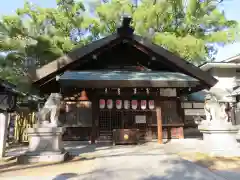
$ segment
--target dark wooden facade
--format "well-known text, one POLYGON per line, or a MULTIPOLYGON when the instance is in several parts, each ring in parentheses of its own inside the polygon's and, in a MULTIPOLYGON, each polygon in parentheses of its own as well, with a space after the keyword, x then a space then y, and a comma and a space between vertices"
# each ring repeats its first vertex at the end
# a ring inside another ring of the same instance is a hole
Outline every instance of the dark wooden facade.
POLYGON ((156 111, 157 107, 161 107, 163 134, 163 138, 183 138, 183 130, 184 122, 180 99, 176 97, 178 96, 172 97, 160 96, 160 88, 155 88, 149 89, 149 93, 147 93, 145 88, 138 89, 135 95, 132 88, 128 88, 120 89, 120 95, 117 88, 109 88, 106 93, 104 89, 85 89, 85 90, 90 101, 82 101, 78 100, 80 96, 81 89, 74 91, 76 93, 64 92, 67 112, 63 113, 61 117, 61 121, 64 126, 68 127, 64 139, 67 140, 90 140, 93 134, 97 140, 111 140, 112 136, 112 131, 115 129, 139 129, 141 140, 148 140, 157 139, 158 135, 157 130, 158 123, 157 122, 157 115, 156 111), (102 110, 99 106, 99 102, 100 98, 106 101, 109 99, 113 100, 113 106, 111 109, 107 108, 107 104, 102 110), (142 116, 146 116, 146 123, 135 123, 135 117, 139 115, 142 116), (131 109, 131 100, 138 100, 138 107, 135 109, 131 109), (116 100, 122 100, 122 107, 119 109, 116 108, 116 100), (147 104, 145 109, 141 109, 141 100, 146 100, 147 104), (129 108, 125 109, 123 104, 125 100, 129 100, 129 108), (148 105, 149 101, 154 101, 154 108, 150 109, 148 105))
POLYGON ((61 121, 64 126, 68 127, 63 139, 74 140, 91 140, 93 143, 96 140, 106 140, 111 139, 113 129, 139 129, 141 139, 146 140, 159 139, 160 137, 167 138, 183 138, 184 116, 184 111, 181 105, 181 96, 203 89, 212 87, 217 81, 211 75, 159 46, 153 44, 143 38, 133 34, 133 29, 126 24, 119 28, 117 33, 92 43, 92 44, 74 50, 68 54, 44 66, 36 71, 30 74, 34 85, 38 87, 42 93, 61 92, 64 97, 65 104, 71 104, 66 106, 66 112, 61 115, 61 121), (174 96, 163 95, 162 93, 167 87, 157 87, 150 82, 136 81, 138 86, 137 88, 129 81, 118 81, 119 86, 111 87, 108 80, 104 79, 100 81, 74 81, 71 86, 65 86, 55 79, 67 71, 97 71, 116 71, 143 72, 153 71, 164 72, 176 72, 185 74, 198 80, 198 83, 188 87, 172 87, 176 92, 174 96), (125 108, 117 109, 115 105, 116 100, 137 100, 139 104, 143 100, 154 100, 155 106, 153 109, 141 109, 140 105, 135 109, 130 108, 126 109, 125 108), (113 100, 113 108, 99 108, 99 99, 109 100, 113 100), (146 123, 136 123, 135 118, 142 115, 146 117, 146 123), (88 101, 83 101, 79 99, 83 90, 87 93, 88 101))

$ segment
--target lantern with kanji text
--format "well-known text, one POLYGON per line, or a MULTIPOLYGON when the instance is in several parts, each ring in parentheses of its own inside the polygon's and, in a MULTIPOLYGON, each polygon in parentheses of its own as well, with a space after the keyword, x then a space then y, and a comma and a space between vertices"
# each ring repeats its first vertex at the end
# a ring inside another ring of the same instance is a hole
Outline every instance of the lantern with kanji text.
POLYGON ((147 104, 146 100, 141 100, 141 109, 144 109, 142 110, 146 109, 147 104))
POLYGON ((118 100, 120 99, 116 100, 116 107, 117 109, 121 109, 122 107, 122 100, 118 100))
POLYGON ((155 107, 154 100, 149 100, 148 103, 149 109, 154 109, 155 107))
POLYGON ((107 107, 108 109, 112 109, 113 107, 113 100, 112 99, 108 99, 107 102, 107 107))
POLYGON ((105 107, 105 100, 104 99, 100 99, 99 102, 99 107, 100 109, 104 109, 105 107))
POLYGON ((124 109, 129 109, 130 108, 130 104, 129 100, 124 100, 124 109))
POLYGON ((137 109, 138 103, 138 101, 137 100, 133 100, 131 101, 132 109, 137 109))

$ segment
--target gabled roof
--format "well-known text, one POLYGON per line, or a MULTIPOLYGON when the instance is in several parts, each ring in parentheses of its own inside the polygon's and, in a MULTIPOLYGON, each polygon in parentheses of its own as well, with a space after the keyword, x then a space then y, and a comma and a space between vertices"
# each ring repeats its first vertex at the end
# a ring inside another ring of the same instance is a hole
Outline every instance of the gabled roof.
MULTIPOLYGON (((189 62, 172 53, 160 46, 156 45, 152 43, 147 39, 137 35, 133 35, 133 29, 129 25, 130 21, 128 17, 123 20, 123 25, 119 28, 117 33, 96 41, 86 46, 74 49, 67 54, 36 70, 37 71, 29 74, 34 84, 37 84, 40 80, 47 79, 53 74, 58 72, 77 61, 92 53, 95 53, 102 49, 110 47, 125 40, 130 41, 135 44, 137 44, 150 51, 160 56, 165 58, 169 63, 173 64, 184 73, 193 77, 199 80, 204 84, 210 87, 216 84, 217 80, 212 76, 208 73, 203 71, 198 67, 195 66, 189 62)), ((158 59, 155 60, 158 61, 158 59)))
POLYGON ((116 41, 120 38, 117 34, 114 34, 93 42, 85 46, 78 48, 76 48, 71 51, 67 54, 63 56, 62 56, 55 60, 47 64, 36 70, 36 72, 29 72, 29 75, 33 82, 35 82, 50 75, 55 72, 58 71, 68 65, 95 51, 103 47, 107 46, 116 41))

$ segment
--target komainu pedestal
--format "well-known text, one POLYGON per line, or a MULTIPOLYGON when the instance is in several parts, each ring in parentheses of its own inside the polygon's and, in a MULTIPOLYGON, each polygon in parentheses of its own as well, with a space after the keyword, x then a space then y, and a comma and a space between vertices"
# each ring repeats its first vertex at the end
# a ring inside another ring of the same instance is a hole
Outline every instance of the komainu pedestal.
POLYGON ((64 131, 65 130, 61 127, 39 127, 35 128, 29 128, 28 130, 29 142, 29 147, 27 152, 19 157, 18 160, 19 163, 23 163, 42 162, 61 162, 65 160, 67 155, 67 154, 63 147, 62 139, 62 135, 64 131))
POLYGON ((210 126, 200 126, 199 129, 203 134, 203 138, 205 147, 202 149, 204 150, 209 154, 213 156, 217 156, 234 157, 240 157, 240 149, 236 139, 236 135, 239 129, 235 127, 230 124, 229 125, 225 124, 222 125, 218 126, 214 125, 215 126, 208 125, 210 126))
POLYGON ((205 105, 204 107, 206 116, 206 120, 202 123, 200 124, 198 128, 203 134, 203 139, 205 146, 204 144, 203 150, 207 153, 213 156, 225 156, 232 157, 239 156, 240 158, 240 149, 236 139, 236 135, 238 131, 238 129, 235 125, 234 127, 231 122, 228 122, 228 117, 226 113, 225 108, 224 106, 221 106, 216 97, 212 95, 208 95, 205 99, 205 105))

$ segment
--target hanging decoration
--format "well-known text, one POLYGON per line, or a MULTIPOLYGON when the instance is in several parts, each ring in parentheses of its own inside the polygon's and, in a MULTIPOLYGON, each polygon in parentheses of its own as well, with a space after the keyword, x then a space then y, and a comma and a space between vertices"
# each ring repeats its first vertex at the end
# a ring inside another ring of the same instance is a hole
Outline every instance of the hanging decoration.
POLYGON ((99 102, 99 107, 100 109, 104 109, 105 107, 105 100, 104 99, 100 99, 99 102))
POLYGON ((130 108, 130 104, 129 100, 124 100, 124 109, 129 109, 130 108))
POLYGON ((142 110, 146 109, 147 103, 147 101, 145 100, 141 100, 141 109, 144 109, 142 110))
POLYGON ((137 88, 134 88, 133 90, 134 92, 134 96, 137 92, 137 88))
POLYGON ((117 109, 121 109, 122 107, 122 100, 116 100, 116 107, 117 109))
POLYGON ((108 99, 107 102, 107 107, 108 109, 112 109, 113 107, 113 103, 112 99, 108 99))
POLYGON ((132 109, 135 109, 133 110, 137 109, 138 103, 138 101, 136 100, 132 100, 131 102, 132 106, 132 109))
POLYGON ((155 107, 154 100, 149 100, 148 103, 149 109, 154 109, 155 107))
POLYGON ((148 96, 149 94, 149 88, 146 88, 146 92, 148 96))

